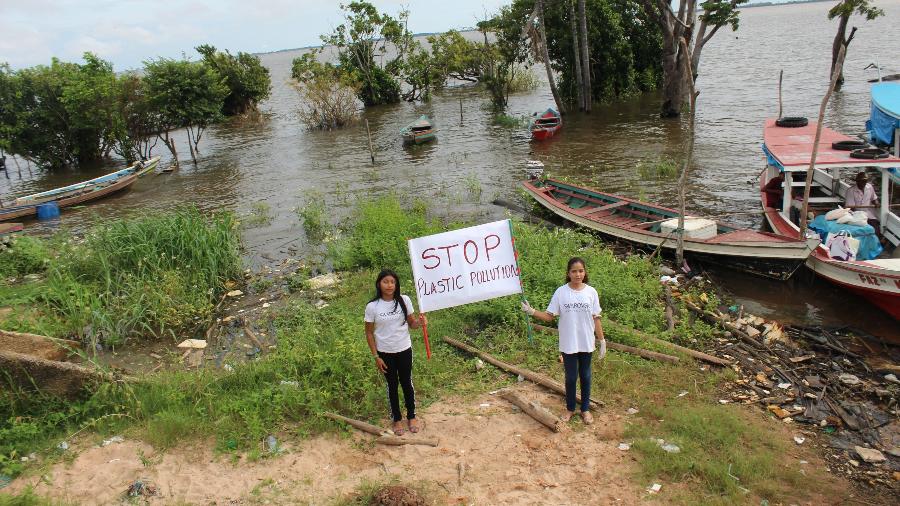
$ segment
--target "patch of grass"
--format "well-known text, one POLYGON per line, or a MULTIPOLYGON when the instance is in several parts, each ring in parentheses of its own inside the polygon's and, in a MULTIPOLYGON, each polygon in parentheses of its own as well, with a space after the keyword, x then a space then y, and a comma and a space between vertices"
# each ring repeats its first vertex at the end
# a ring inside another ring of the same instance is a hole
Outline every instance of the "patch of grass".
POLYGON ((250 286, 254 293, 260 293, 264 292, 273 286, 274 282, 272 279, 264 277, 259 277, 254 279, 250 286))
POLYGON ((327 216, 325 210, 325 205, 323 196, 319 192, 311 191, 305 201, 297 210, 297 214, 300 219, 307 237, 310 242, 320 242, 324 239, 329 227, 327 216))
POLYGON ((521 128, 528 124, 528 118, 521 116, 514 116, 503 113, 497 113, 493 118, 493 123, 503 128, 512 129, 521 128))
POLYGON ((666 157, 662 157, 652 161, 640 161, 637 167, 638 173, 643 181, 652 179, 661 180, 667 180, 676 178, 680 171, 680 166, 676 160, 666 157))
POLYGON ((464 177, 464 186, 469 197, 472 201, 477 203, 480 202, 483 191, 480 181, 475 173, 471 173, 464 177))
POLYGON ((0 506, 63 506, 71 503, 48 498, 42 497, 34 493, 33 489, 30 485, 22 492, 16 495, 0 494, 0 506))
POLYGON ((539 81, 532 67, 524 66, 517 66, 513 71, 512 77, 508 85, 508 90, 510 93, 514 93, 530 91, 537 89, 539 81))
POLYGON ((256 202, 251 205, 251 210, 247 215, 243 216, 239 220, 243 228, 249 228, 265 226, 271 224, 274 219, 274 214, 269 204, 265 202, 256 202))
POLYGON ((19 277, 44 272, 48 267, 50 260, 50 249, 46 241, 34 237, 20 235, 13 238, 8 246, 0 245, 0 278, 19 277))

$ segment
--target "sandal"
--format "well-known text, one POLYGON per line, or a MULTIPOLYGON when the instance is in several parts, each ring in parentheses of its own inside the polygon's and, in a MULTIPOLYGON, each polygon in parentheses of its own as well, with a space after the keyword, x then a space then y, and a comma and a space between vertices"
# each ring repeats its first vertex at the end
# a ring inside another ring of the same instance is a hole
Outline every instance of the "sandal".
POLYGON ((419 420, 415 418, 413 419, 408 420, 409 431, 412 433, 418 433, 420 429, 418 421, 419 420))
POLYGON ((560 416, 560 420, 565 423, 570 421, 575 412, 572 411, 566 411, 560 416))
POLYGON ((581 414, 582 420, 585 425, 590 425, 594 423, 594 420, 592 414, 588 411, 582 411, 581 414))
POLYGON ((402 422, 398 421, 393 424, 392 428, 392 432, 397 436, 399 436, 403 435, 405 431, 403 427, 402 422))

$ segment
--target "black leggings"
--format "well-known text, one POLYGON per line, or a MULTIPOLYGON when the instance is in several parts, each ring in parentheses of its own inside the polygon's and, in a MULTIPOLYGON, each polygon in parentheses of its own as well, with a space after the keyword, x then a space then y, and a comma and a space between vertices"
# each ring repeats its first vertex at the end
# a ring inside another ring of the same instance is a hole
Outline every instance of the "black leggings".
POLYGON ((396 353, 377 352, 379 356, 385 362, 387 369, 385 376, 387 382, 388 398, 390 405, 392 418, 394 422, 402 420, 402 414, 400 409, 398 393, 398 385, 402 386, 407 414, 407 418, 411 420, 415 418, 415 393, 411 378, 412 368, 412 348, 396 353))

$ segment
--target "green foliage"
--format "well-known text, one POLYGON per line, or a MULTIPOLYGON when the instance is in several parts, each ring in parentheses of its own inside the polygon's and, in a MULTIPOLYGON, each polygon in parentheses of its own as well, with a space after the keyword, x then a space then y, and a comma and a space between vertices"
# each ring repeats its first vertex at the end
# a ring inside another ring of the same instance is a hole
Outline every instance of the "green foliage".
POLYGON ((238 237, 232 215, 222 214, 206 218, 195 208, 185 208, 175 212, 112 222, 92 230, 81 244, 55 242, 52 248, 42 239, 16 240, 26 245, 15 264, 17 271, 47 269, 47 275, 39 290, 31 290, 28 285, 12 287, 0 291, 11 303, 38 310, 37 321, 20 320, 15 326, 20 330, 38 332, 48 325, 53 327, 58 335, 70 335, 114 346, 121 344, 129 337, 188 331, 208 318, 226 280, 239 278, 241 273, 238 237), (56 254, 48 258, 46 251, 52 250, 56 254))
POLYGON ((833 19, 837 17, 848 18, 855 13, 861 16, 865 16, 866 20, 870 21, 884 15, 884 11, 874 5, 874 1, 870 0, 842 0, 828 11, 828 19, 833 19))
POLYGON ((324 199, 320 193, 313 191, 309 195, 303 204, 297 210, 297 214, 301 221, 308 240, 312 242, 320 242, 324 239, 329 227, 328 219, 326 213, 324 199))
POLYGON ((37 66, 13 72, 6 64, 0 68, 0 147, 11 153, 33 161, 49 169, 57 169, 94 161, 108 154, 114 142, 117 87, 112 65, 90 53, 84 53, 85 64, 68 63, 53 59, 50 66, 37 66))
POLYGON ((679 168, 678 164, 674 159, 663 157, 653 161, 648 161, 642 160, 637 167, 638 173, 643 181, 653 179, 659 180, 676 178, 679 172, 679 168))
POLYGON ((118 77, 117 82, 115 125, 114 131, 115 143, 112 149, 129 163, 139 159, 147 159, 151 157, 155 141, 151 144, 160 128, 159 123, 159 115, 152 108, 148 98, 145 84, 141 77, 134 73, 127 73, 118 77))
POLYGON ((527 125, 529 121, 527 117, 521 116, 518 117, 500 113, 493 116, 493 122, 501 127, 510 129, 521 128, 527 125))
POLYGON ((28 236, 19 236, 14 238, 8 247, 0 247, 0 277, 20 277, 30 274, 42 272, 46 270, 50 255, 45 241, 28 236))
POLYGON ((203 57, 203 61, 219 75, 223 77, 229 92, 225 98, 222 107, 222 113, 226 116, 230 116, 242 114, 256 110, 258 103, 267 98, 271 90, 271 81, 268 69, 262 65, 258 56, 242 52, 238 52, 237 56, 233 56, 227 51, 218 53, 213 45, 202 45, 195 48, 203 57))

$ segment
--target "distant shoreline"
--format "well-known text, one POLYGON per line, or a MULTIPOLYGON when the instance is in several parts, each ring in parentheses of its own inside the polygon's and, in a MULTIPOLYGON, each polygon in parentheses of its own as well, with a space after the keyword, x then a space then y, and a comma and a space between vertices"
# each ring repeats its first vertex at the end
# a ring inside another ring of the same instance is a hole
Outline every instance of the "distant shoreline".
MULTIPOLYGON (((782 2, 766 1, 740 5, 737 9, 742 9, 760 7, 774 7, 798 4, 832 2, 836 0, 789 0, 782 2)), ((308 46, 253 53, 255 55, 276 54, 286 52, 307 50, 320 48, 324 45, 311 45, 308 46)), ((423 37, 431 35, 438 35, 446 32, 423 32, 413 34, 414 37, 423 37)), ((477 30, 473 27, 457 28, 456 30, 460 32, 467 32, 477 30)), ((702 12, 701 8, 698 12, 702 12)))

